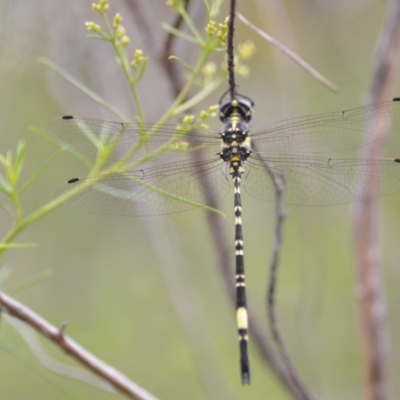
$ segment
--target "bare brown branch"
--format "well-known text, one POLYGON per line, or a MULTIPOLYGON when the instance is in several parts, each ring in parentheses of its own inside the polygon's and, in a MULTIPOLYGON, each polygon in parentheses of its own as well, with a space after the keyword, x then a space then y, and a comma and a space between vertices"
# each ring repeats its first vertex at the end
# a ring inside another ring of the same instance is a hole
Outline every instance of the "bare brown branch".
MULTIPOLYGON (((285 185, 284 182, 284 177, 275 173, 267 159, 263 159, 263 163, 266 171, 269 175, 274 186, 275 196, 275 228, 274 241, 269 270, 269 278, 267 290, 267 308, 270 325, 273 336, 281 355, 283 364, 294 386, 297 387, 299 394, 298 399, 311 400, 316 398, 311 392, 301 377, 295 366, 291 357, 289 349, 286 344, 283 335, 279 322, 276 310, 275 294, 277 285, 278 270, 280 254, 283 240, 283 223, 286 215, 283 206, 283 197, 285 185)), ((252 144, 256 152, 257 150, 256 144, 252 144)))
MULTIPOLYGON (((388 378, 389 346, 387 319, 387 313, 380 261, 380 249, 377 230, 379 226, 379 200, 371 199, 366 198, 355 207, 355 234, 358 282, 359 303, 362 325, 362 332, 366 364, 366 399, 371 400, 384 400, 389 398, 388 378)), ((389 4, 385 21, 378 40, 372 76, 369 100, 373 103, 379 103, 392 97, 395 77, 397 71, 400 33, 400 1, 392 0, 389 4)), ((377 158, 382 157, 384 149, 381 140, 373 140, 364 149, 362 158, 377 158)), ((387 125, 383 120, 376 118, 369 122, 373 127, 377 139, 386 134, 387 125)), ((366 187, 372 176, 365 176, 366 187)))
MULTIPOLYGON (((159 58, 162 63, 166 73, 171 79, 171 84, 175 93, 179 93, 183 86, 179 72, 177 63, 169 61, 169 58, 172 52, 176 38, 176 36, 171 33, 167 33, 165 41, 162 52, 159 56, 159 58)), ((182 25, 183 19, 181 15, 176 15, 175 19, 172 25, 175 29, 180 29, 182 25)), ((185 0, 185 8, 188 8, 189 4, 189 0, 185 0)))
POLYGON ((263 38, 301 67, 309 73, 312 77, 325 86, 330 90, 335 93, 338 91, 336 86, 309 64, 295 53, 283 45, 275 39, 251 23, 240 13, 236 13, 236 16, 247 26, 253 30, 263 38))
POLYGON ((96 357, 74 341, 65 334, 60 334, 60 329, 52 325, 30 309, 4 293, 0 291, 0 305, 5 313, 26 323, 51 341, 64 352, 98 376, 105 380, 110 384, 118 391, 133 399, 140 400, 157 400, 154 396, 143 389, 114 368, 108 365, 96 357))

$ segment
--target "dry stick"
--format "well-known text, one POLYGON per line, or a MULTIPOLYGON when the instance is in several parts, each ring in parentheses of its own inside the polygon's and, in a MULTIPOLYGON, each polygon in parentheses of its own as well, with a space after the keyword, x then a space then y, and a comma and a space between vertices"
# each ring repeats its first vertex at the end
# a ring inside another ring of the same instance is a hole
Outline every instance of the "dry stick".
MULTIPOLYGON (((182 90, 183 86, 182 80, 178 70, 178 66, 176 62, 170 62, 169 58, 172 53, 172 48, 174 44, 176 36, 170 33, 168 33, 166 37, 162 52, 159 58, 167 75, 170 79, 170 82, 172 86, 175 96, 182 90)), ((172 26, 176 29, 180 29, 182 25, 183 21, 182 15, 177 14, 172 26)), ((185 0, 185 8, 187 9, 189 4, 189 0, 185 0)))
POLYGON ((66 353, 97 375, 105 380, 112 385, 115 389, 133 399, 140 400, 158 400, 153 395, 144 390, 114 368, 108 365, 96 357, 67 336, 63 333, 63 329, 56 328, 30 309, 2 292, 0 292, 0 305, 3 311, 9 315, 25 322, 54 343, 66 353))
POLYGON ((230 12, 228 24, 228 30, 227 53, 227 61, 228 77, 229 93, 232 100, 235 98, 235 91, 236 85, 235 81, 234 60, 234 43, 233 45, 234 37, 234 20, 235 16, 236 0, 230 0, 230 12))
MULTIPOLYGON (((378 242, 379 212, 379 201, 375 199, 368 199, 366 195, 364 200, 355 206, 355 240, 359 295, 359 305, 361 317, 366 367, 366 400, 384 400, 390 398, 388 384, 389 344, 386 312, 387 313, 380 261, 380 247, 378 242)), ((387 14, 378 41, 376 50, 370 90, 370 99, 372 103, 379 103, 392 97, 395 77, 397 70, 397 58, 399 51, 400 25, 400 1, 392 0, 388 6, 387 14)), ((372 140, 363 150, 362 158, 378 158, 382 156, 384 149, 380 140, 372 140)), ((378 118, 368 122, 374 126, 374 134, 377 139, 384 135, 387 128, 386 123, 378 118)), ((366 191, 371 176, 365 176, 366 191)))
MULTIPOLYGON (((273 183, 275 194, 275 230, 274 241, 269 270, 269 278, 267 290, 267 307, 270 324, 274 339, 277 344, 280 353, 285 367, 293 383, 298 389, 300 393, 300 399, 310 400, 316 398, 311 392, 299 374, 291 358, 289 350, 285 342, 277 316, 275 298, 275 294, 277 283, 278 267, 283 238, 282 232, 283 230, 283 223, 286 215, 283 206, 283 197, 285 186, 284 181, 284 177, 277 174, 273 169, 267 159, 262 158, 262 162, 273 183)), ((256 153, 258 153, 257 144, 253 142, 253 147, 256 153)))
POLYGON ((314 78, 333 92, 336 93, 338 90, 334 84, 332 83, 314 68, 301 58, 295 53, 280 43, 275 39, 251 23, 240 13, 236 12, 236 16, 247 26, 253 30, 257 33, 263 38, 288 57, 295 62, 310 74, 314 78))

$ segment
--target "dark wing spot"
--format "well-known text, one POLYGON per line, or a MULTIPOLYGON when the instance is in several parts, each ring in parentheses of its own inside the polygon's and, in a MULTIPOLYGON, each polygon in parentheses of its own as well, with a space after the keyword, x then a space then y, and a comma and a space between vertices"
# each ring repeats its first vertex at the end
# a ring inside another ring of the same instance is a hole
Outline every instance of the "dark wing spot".
POLYGON ((68 181, 67 183, 69 184, 77 182, 81 179, 78 178, 73 178, 69 180, 68 181))
POLYGON ((62 119, 67 120, 73 119, 75 117, 68 115, 64 116, 63 115, 62 119))
POLYGON ((395 97, 397 98, 393 98, 393 101, 400 101, 400 97, 395 97))

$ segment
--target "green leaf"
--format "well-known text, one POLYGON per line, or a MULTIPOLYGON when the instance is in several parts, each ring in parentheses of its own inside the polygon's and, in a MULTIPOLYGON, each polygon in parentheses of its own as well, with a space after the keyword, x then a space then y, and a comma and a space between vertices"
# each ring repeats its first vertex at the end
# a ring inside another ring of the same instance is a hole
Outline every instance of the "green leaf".
POLYGON ((67 398, 77 398, 73 394, 64 389, 62 385, 58 384, 52 375, 48 376, 49 374, 43 370, 43 368, 37 364, 37 362, 32 361, 31 358, 26 355, 20 350, 4 339, 5 338, 0 337, 0 348, 18 360, 32 371, 57 390, 63 395, 67 398))
POLYGON ((129 176, 129 179, 132 180, 140 185, 153 191, 164 196, 187 204, 192 205, 196 207, 201 208, 208 211, 214 212, 225 218, 226 217, 224 213, 223 213, 219 210, 208 206, 203 204, 192 201, 180 196, 176 195, 164 190, 146 183, 140 180, 136 179, 132 176, 129 176))
POLYGON ((26 146, 24 142, 19 140, 17 148, 16 159, 14 167, 15 181, 18 182, 23 166, 26 150, 26 146))
POLYGON ((140 71, 138 75, 135 79, 135 83, 139 82, 142 79, 145 72, 147 68, 148 60, 149 59, 145 58, 142 63, 140 71))
POLYGON ((40 57, 38 61, 54 70, 58 73, 65 79, 80 90, 95 102, 108 110, 119 118, 124 121, 128 121, 131 120, 127 117, 110 103, 105 100, 87 87, 81 82, 74 77, 65 70, 56 64, 46 58, 40 57))
MULTIPOLYGON (((210 19, 215 19, 220 13, 220 9, 222 5, 223 1, 224 0, 212 0, 211 3, 210 11, 209 13, 210 19)), ((204 0, 205 2, 207 1, 205 0, 204 0)))
POLYGON ((27 190, 43 173, 51 164, 56 158, 65 151, 63 148, 61 148, 56 152, 47 160, 45 162, 38 170, 34 172, 34 173, 23 185, 19 191, 20 195, 21 194, 27 190))
POLYGON ((171 56, 167 59, 171 60, 175 60, 179 62, 186 70, 192 74, 193 74, 194 70, 193 69, 190 65, 186 63, 180 58, 176 56, 171 56))
POLYGON ((5 195, 10 196, 12 192, 12 188, 8 181, 4 177, 1 173, 0 175, 0 192, 4 193, 5 195))
POLYGON ((206 84, 206 85, 203 89, 194 96, 184 103, 174 109, 175 116, 193 107, 203 100, 208 96, 222 84, 225 82, 225 77, 221 75, 206 84))
POLYGON ((28 243, 0 243, 0 249, 17 248, 31 248, 36 247, 36 244, 32 242, 28 243))
POLYGON ((2 284, 12 275, 14 271, 13 267, 8 264, 5 264, 0 270, 0 289, 2 285, 2 284))
POLYGON ((179 30, 166 23, 162 23, 161 25, 163 28, 165 30, 171 34, 178 37, 182 38, 182 39, 195 44, 198 44, 198 40, 194 37, 183 32, 182 32, 179 30))
POLYGON ((42 282, 52 277, 53 277, 54 273, 53 269, 49 268, 42 271, 15 285, 10 289, 10 294, 14 295, 21 292, 42 282))
POLYGON ((6 166, 6 158, 2 155, 0 153, 0 163, 4 165, 2 166, 6 166))

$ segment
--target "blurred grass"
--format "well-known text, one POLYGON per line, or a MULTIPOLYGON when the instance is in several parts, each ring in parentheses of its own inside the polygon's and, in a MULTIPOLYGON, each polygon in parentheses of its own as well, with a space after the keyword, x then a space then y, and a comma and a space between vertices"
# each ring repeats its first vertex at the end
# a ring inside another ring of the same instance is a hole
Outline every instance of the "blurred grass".
MULTIPOLYGON (((54 276, 20 294, 18 298, 55 325, 68 320, 67 334, 98 356, 162 399, 200 400, 213 397, 201 382, 196 357, 178 317, 143 225, 139 219, 78 214, 66 209, 59 209, 23 234, 18 241, 38 243, 35 249, 11 250, 3 262, 13 265, 15 272, 5 285, 10 288, 27 278, 48 268, 54 269, 54 276)), ((285 207, 288 212, 278 287, 278 307, 283 329, 296 364, 308 383, 324 399, 354 400, 363 396, 362 360, 352 251, 351 206, 321 208, 285 207)), ((89 3, 36 0, 25 10, 22 0, 0 2, 1 29, 0 100, 0 149, 3 154, 22 138, 28 143, 26 177, 54 153, 56 147, 27 132, 28 125, 44 126, 56 116, 69 113, 102 118, 101 112, 82 95, 64 85, 61 80, 35 61, 38 56, 46 56, 68 69, 119 106, 124 101, 118 69, 112 67, 114 59, 103 65, 103 75, 93 61, 107 59, 98 43, 85 41, 83 22, 92 19, 89 3), (61 10, 66 21, 60 23, 61 10)), ((339 95, 333 95, 241 25, 236 28, 237 40, 253 39, 259 49, 251 65, 251 78, 240 82, 240 91, 254 99, 256 104, 255 127, 283 118, 356 107, 361 103, 368 87, 373 50, 384 12, 384 3, 356 1, 350 2, 285 2, 297 52, 339 86, 339 95)), ((192 288, 200 298, 214 356, 209 362, 219 373, 226 394, 218 398, 251 400, 289 398, 257 353, 251 342, 252 387, 241 388, 237 363, 238 354, 233 308, 227 300, 216 263, 216 257, 202 211, 192 211, 180 215, 160 218, 160 224, 175 231, 180 240, 178 248, 192 288)), ((273 206, 244 197, 243 214, 249 297, 259 316, 264 320, 266 275, 273 230, 273 206)), ((400 276, 398 264, 398 195, 385 199, 382 227, 383 256, 392 336, 393 398, 400 397, 400 387, 395 378, 400 372, 399 357, 400 312, 397 293, 400 276)), ((0 350, 0 372, 1 398, 14 400, 36 398, 57 400, 68 398, 14 357, 0 350)), ((82 166, 71 155, 63 155, 26 194, 24 205, 28 211, 52 198, 57 187, 69 177, 84 173, 82 166)), ((156 70, 151 70, 141 88, 147 109, 154 119, 169 98, 156 70)), ((111 399, 117 396, 44 372, 74 398, 91 399, 111 399)), ((277 26, 288 23, 275 18, 273 11, 265 17, 256 10, 256 2, 248 1, 240 10, 250 20, 278 38, 277 26)), ((3 337, 26 354, 31 354, 18 334, 3 321, 0 331, 3 337)), ((228 239, 233 239, 232 199, 228 197, 220 206, 228 218, 224 222, 228 239)), ((154 29, 158 29, 165 12, 164 5, 152 1, 155 10, 154 29)), ((52 356, 67 363, 71 362, 50 345, 45 344, 52 356)), ((0 230, 2 234, 10 221, 6 214, 0 213, 0 230)), ((168 246, 167 237, 156 237, 161 245, 168 246)), ((123 112, 131 111, 128 102, 123 112)), ((265 3, 274 11, 272 1, 265 3)))

